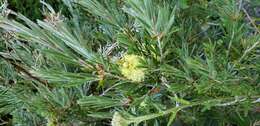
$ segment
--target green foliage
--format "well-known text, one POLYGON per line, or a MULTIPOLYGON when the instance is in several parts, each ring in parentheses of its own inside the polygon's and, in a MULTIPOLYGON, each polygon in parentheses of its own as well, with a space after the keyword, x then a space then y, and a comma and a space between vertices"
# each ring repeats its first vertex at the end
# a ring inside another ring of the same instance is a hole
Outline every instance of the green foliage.
MULTIPOLYGON (((41 4, 40 0, 7 0, 8 2, 8 8, 20 13, 21 13, 27 17, 33 20, 39 19, 43 19, 43 15, 44 16, 41 9, 42 8, 42 4, 41 4)), ((43 0, 48 3, 57 9, 60 8, 65 7, 62 4, 61 0, 43 0)))
POLYGON ((116 0, 63 0, 64 5, 68 8, 66 14, 57 12, 49 4, 42 2, 46 17, 42 20, 32 21, 27 17, 13 11, 9 14, 3 13, 8 11, 4 5, 1 8, 0 24, 1 34, 10 36, 3 36, 1 40, 1 50, 0 55, 1 59, 0 84, 0 115, 12 114, 11 125, 46 125, 51 126, 74 125, 88 125, 92 126, 105 125, 121 126, 130 125, 147 125, 151 126, 168 125, 192 125, 196 126, 207 125, 221 126, 234 125, 244 126, 255 125, 259 122, 260 75, 260 40, 259 29, 253 20, 247 22, 246 18, 250 18, 241 2, 226 0, 129 0, 124 1, 116 0), (135 82, 127 79, 124 75, 139 76, 135 70, 130 71, 131 65, 146 72, 144 80, 135 82), (137 55, 143 60, 127 63, 122 59, 126 54, 137 55), (128 74, 122 74, 121 65, 129 69, 128 74), (141 65, 136 67, 139 61, 141 65))

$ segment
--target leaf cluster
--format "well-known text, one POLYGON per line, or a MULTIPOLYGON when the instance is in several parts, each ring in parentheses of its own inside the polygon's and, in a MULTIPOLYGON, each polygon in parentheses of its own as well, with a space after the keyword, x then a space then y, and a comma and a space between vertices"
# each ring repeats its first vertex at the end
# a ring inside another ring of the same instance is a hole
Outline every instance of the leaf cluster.
POLYGON ((259 122, 260 74, 260 30, 243 5, 243 1, 226 0, 126 0, 63 0, 64 5, 68 8, 69 15, 63 16, 62 12, 57 12, 49 4, 42 2, 46 12, 46 18, 42 20, 32 21, 21 14, 13 11, 8 15, 1 14, 0 19, 0 26, 3 34, 9 35, 10 39, 2 37, 0 55, 2 61, 0 76, 4 83, 0 82, 0 115, 11 114, 13 118, 12 125, 49 125, 53 126, 72 125, 85 125, 96 126, 113 124, 158 126, 163 125, 216 125, 220 126, 233 125, 255 125, 259 122), (133 82, 122 75, 118 62, 125 54, 139 55, 143 60, 139 69, 145 69, 145 79, 141 82, 133 82), (9 17, 16 16, 16 21, 9 17), (14 80, 11 85, 7 80, 14 80))

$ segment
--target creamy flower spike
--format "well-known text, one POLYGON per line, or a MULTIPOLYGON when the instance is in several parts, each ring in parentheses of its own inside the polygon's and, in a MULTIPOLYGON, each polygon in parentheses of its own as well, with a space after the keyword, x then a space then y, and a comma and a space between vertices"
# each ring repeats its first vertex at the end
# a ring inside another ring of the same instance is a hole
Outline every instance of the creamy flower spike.
POLYGON ((141 65, 141 57, 140 57, 136 55, 126 55, 121 59, 120 64, 120 69, 122 74, 128 79, 134 82, 140 82, 144 80, 145 74, 144 69, 137 66, 141 65))
POLYGON ((113 126, 128 126, 129 122, 125 119, 117 112, 115 112, 112 119, 111 124, 113 126))

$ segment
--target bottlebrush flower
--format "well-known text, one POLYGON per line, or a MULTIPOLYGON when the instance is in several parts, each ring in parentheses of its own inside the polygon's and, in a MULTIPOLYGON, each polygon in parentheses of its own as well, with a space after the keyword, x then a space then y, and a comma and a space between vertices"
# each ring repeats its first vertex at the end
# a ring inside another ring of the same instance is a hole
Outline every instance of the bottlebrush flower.
POLYGON ((128 126, 129 122, 124 118, 117 112, 114 113, 114 114, 111 122, 112 126, 128 126))
POLYGON ((120 61, 120 69, 122 74, 128 79, 134 82, 140 82, 144 80, 145 74, 144 70, 146 69, 141 68, 137 67, 141 65, 141 57, 136 55, 125 55, 120 61))

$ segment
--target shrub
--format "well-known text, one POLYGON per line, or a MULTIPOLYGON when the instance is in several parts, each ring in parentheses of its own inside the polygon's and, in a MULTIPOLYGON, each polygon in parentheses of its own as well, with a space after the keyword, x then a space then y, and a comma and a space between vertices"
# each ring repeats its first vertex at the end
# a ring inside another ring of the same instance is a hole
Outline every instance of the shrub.
MULTIPOLYGON (((158 126, 171 125, 217 125, 221 126, 236 125, 242 126, 255 125, 259 122, 259 113, 260 77, 259 29, 255 21, 255 17, 248 13, 243 1, 217 0, 130 0, 124 1, 118 0, 63 0, 70 14, 66 17, 52 9, 48 4, 44 3, 45 7, 49 10, 45 19, 34 22, 19 13, 12 12, 8 15, 2 15, 0 19, 0 26, 6 33, 10 34, 10 39, 4 39, 6 46, 12 50, 5 50, 0 53, 1 58, 17 72, 10 75, 16 75, 13 85, 1 84, 0 89, 0 111, 2 115, 10 113, 12 117, 12 125, 45 125, 52 126, 75 125, 111 125, 115 126, 138 125, 158 126), (10 19, 10 15, 15 15, 18 21, 10 19)), ((10 12, 4 8, 3 12, 10 12)))

